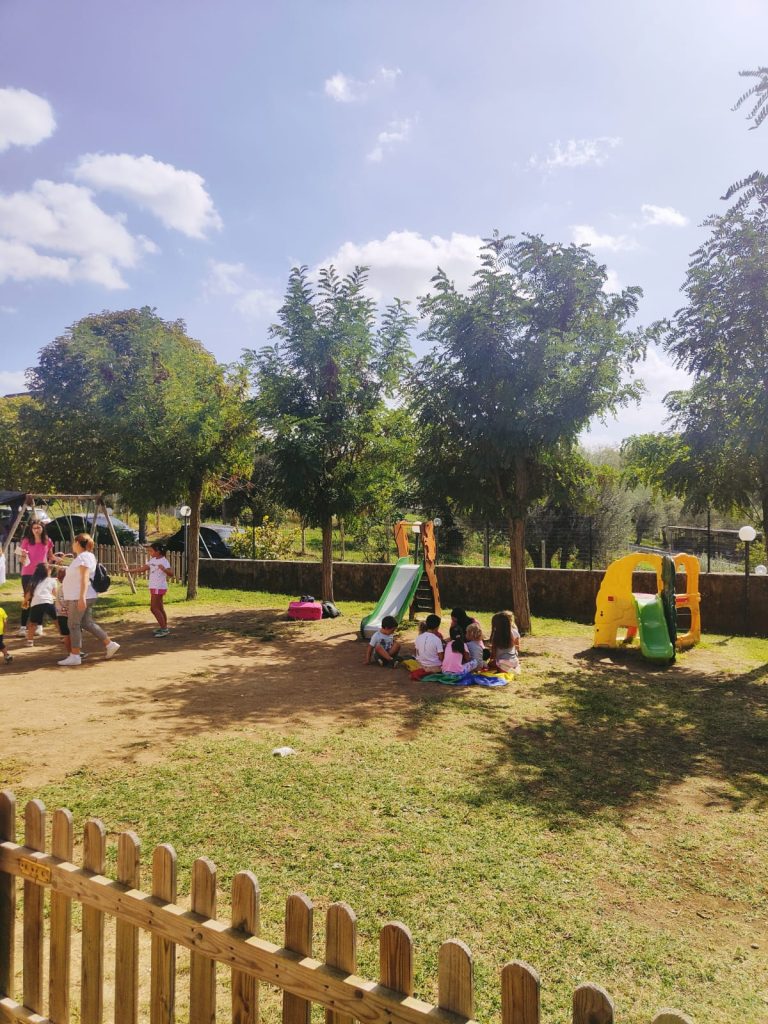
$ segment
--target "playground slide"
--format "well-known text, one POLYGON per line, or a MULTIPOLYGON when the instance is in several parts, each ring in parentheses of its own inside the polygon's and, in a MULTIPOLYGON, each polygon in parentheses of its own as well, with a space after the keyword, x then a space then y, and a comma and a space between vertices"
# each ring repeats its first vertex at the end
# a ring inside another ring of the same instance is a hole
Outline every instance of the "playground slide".
POLYGON ((674 657, 675 649, 670 637, 661 596, 657 594, 633 594, 637 617, 638 634, 643 655, 650 660, 659 661, 671 661, 674 657))
POLYGON ((401 557, 395 564, 392 574, 373 612, 361 621, 360 631, 362 638, 369 639, 380 626, 384 616, 392 615, 399 623, 409 608, 419 584, 424 567, 421 562, 415 563, 408 557, 401 557))

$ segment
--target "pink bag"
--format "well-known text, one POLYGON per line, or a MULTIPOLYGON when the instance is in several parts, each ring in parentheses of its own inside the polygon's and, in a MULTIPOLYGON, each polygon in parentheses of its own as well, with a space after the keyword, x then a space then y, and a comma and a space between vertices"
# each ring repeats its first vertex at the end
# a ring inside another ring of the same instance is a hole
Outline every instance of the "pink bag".
POLYGON ((322 618, 322 603, 319 601, 293 601, 289 603, 288 614, 290 618, 298 620, 318 620, 322 618))

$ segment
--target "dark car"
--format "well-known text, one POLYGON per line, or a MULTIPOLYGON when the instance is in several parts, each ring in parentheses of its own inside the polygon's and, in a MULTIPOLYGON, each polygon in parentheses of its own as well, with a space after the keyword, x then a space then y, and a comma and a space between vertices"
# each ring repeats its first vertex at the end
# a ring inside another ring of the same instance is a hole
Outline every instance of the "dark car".
MULTIPOLYGON (((233 527, 216 524, 201 524, 200 529, 199 554, 201 558, 231 558, 235 557, 227 545, 226 540, 233 531, 233 527)), ((185 548, 185 530, 183 527, 165 541, 168 551, 184 552, 185 548)))
MULTIPOLYGON (((46 524, 46 532, 51 540, 68 542, 79 533, 90 533, 94 538, 97 544, 112 545, 113 541, 107 524, 107 520, 103 513, 96 515, 94 531, 94 518, 92 514, 78 514, 58 516, 46 524)), ((138 534, 131 526, 118 518, 110 516, 111 521, 119 542, 121 546, 130 546, 138 543, 138 534)))

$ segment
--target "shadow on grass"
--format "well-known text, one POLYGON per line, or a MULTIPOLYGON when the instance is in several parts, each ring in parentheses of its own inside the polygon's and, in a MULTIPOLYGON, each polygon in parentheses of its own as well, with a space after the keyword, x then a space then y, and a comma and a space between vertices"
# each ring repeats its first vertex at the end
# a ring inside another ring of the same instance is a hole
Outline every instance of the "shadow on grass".
POLYGON ((573 827, 603 813, 629 814, 667 788, 692 777, 722 779, 714 801, 737 809, 747 804, 763 809, 768 803, 768 663, 737 676, 707 676, 679 664, 665 672, 646 664, 638 668, 636 654, 588 650, 576 656, 589 669, 553 670, 542 683, 542 696, 551 699, 554 712, 542 719, 518 724, 510 722, 502 731, 495 730, 496 757, 468 799, 477 806, 497 799, 531 807, 554 828, 573 827))

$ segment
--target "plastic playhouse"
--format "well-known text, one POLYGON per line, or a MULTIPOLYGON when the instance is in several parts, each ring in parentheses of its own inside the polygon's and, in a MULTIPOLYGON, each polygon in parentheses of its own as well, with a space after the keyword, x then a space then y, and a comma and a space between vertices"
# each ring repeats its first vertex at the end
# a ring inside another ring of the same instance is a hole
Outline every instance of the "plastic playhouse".
POLYGON ((700 596, 698 589, 700 567, 697 557, 687 554, 664 555, 637 552, 614 561, 605 572, 597 597, 593 647, 619 648, 638 638, 643 656, 655 662, 672 662, 677 651, 691 647, 701 639, 700 596), (649 565, 656 574, 657 590, 656 594, 632 592, 633 572, 641 565, 649 565), (684 575, 687 587, 684 593, 675 593, 675 582, 677 574, 684 575), (690 619, 685 632, 678 628, 681 619, 690 619))

